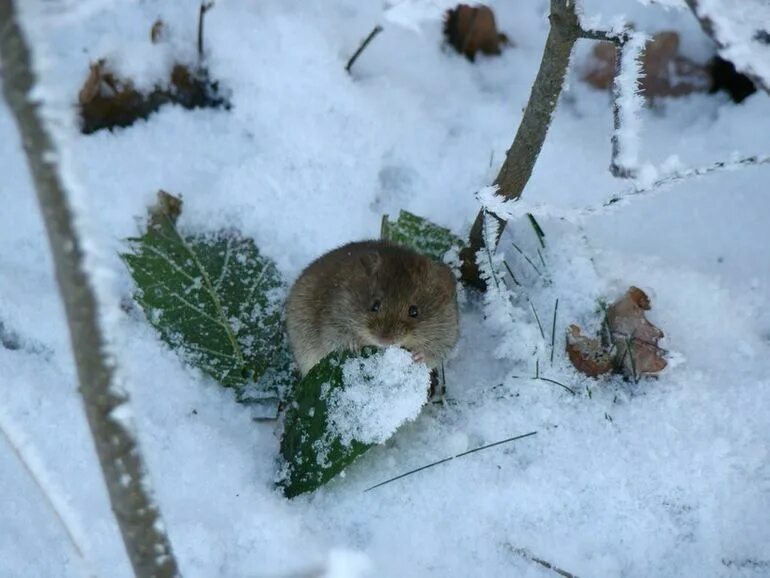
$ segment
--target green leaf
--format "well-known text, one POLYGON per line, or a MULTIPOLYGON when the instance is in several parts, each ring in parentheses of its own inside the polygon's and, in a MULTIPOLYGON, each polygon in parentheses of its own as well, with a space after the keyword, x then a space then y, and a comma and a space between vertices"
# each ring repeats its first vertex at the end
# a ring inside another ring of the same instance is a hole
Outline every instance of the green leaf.
POLYGON ((241 402, 273 397, 290 387, 293 382, 291 359, 280 316, 287 288, 273 263, 260 254, 254 242, 235 231, 227 230, 214 233, 182 236, 173 222, 182 202, 173 214, 166 210, 161 196, 160 208, 153 208, 147 231, 142 237, 129 239, 130 251, 122 255, 137 285, 135 297, 151 323, 170 346, 181 351, 188 362, 211 376, 225 386, 237 388, 241 402))
POLYGON ((327 399, 335 389, 344 387, 342 371, 345 361, 354 357, 367 357, 376 352, 376 348, 366 347, 359 355, 349 351, 332 353, 312 368, 295 389, 293 398, 288 405, 284 425, 284 432, 281 444, 281 452, 286 464, 285 476, 281 483, 285 496, 291 498, 302 493, 313 491, 330 480, 372 446, 353 439, 349 445, 344 445, 340 439, 329 434, 327 399))
POLYGON ((453 247, 462 247, 464 243, 462 239, 452 234, 450 230, 434 224, 427 220, 406 211, 401 210, 398 219, 394 221, 390 221, 387 214, 383 217, 381 229, 381 238, 409 247, 437 261, 441 261, 445 253, 453 247))

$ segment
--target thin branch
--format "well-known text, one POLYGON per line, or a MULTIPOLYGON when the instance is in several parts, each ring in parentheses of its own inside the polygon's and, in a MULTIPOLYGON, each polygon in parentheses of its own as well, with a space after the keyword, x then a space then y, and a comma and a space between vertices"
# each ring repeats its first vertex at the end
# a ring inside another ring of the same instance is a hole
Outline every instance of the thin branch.
POLYGON ((646 35, 626 29, 622 40, 616 41, 615 69, 613 91, 613 133, 611 139, 612 156, 610 166, 610 173, 617 178, 634 179, 638 174, 638 140, 636 136, 640 131, 638 115, 644 101, 639 92, 638 82, 642 75, 641 68, 641 56, 648 39, 646 35), (633 133, 634 139, 623 138, 626 133, 633 133), (633 78, 633 83, 627 82, 628 77, 633 78))
MULTIPOLYGON (((539 69, 517 133, 494 183, 498 188, 498 194, 509 201, 520 197, 530 177, 542 147, 563 87, 571 53, 575 43, 584 33, 580 25, 574 0, 551 0, 550 17, 550 28, 539 69)), ((462 279, 468 284, 485 290, 485 282, 481 279, 476 257, 479 249, 484 246, 483 229, 484 213, 479 212, 471 228, 468 245, 460 253, 462 264, 462 279)), ((493 215, 500 224, 494 243, 495 247, 505 226, 505 220, 493 215)))
POLYGON ((525 438, 536 435, 538 431, 534 431, 526 434, 519 435, 482 446, 469 450, 453 456, 448 457, 404 473, 365 489, 364 492, 368 492, 374 489, 385 485, 413 474, 464 456, 477 452, 525 438))
POLYGON ((536 212, 543 218, 560 219, 575 223, 585 218, 611 213, 627 203, 631 199, 653 194, 666 187, 685 180, 699 178, 717 173, 770 164, 770 155, 752 155, 729 161, 717 161, 711 164, 700 167, 676 169, 665 172, 660 176, 648 184, 641 186, 637 185, 612 195, 597 205, 571 209, 552 205, 521 201, 514 203, 496 203, 491 207, 485 206, 488 199, 481 199, 482 206, 489 212, 493 212, 506 220, 513 220, 522 216, 529 212, 536 212))
POLYGON ((347 63, 345 69, 349 74, 352 67, 356 61, 372 40, 383 30, 382 26, 378 24, 372 30, 369 34, 363 41, 355 52, 351 57, 347 63))
POLYGON ((205 15, 214 5, 213 0, 208 2, 201 2, 199 10, 197 38, 197 48, 199 61, 202 62, 204 54, 204 25, 205 15))
POLYGON ((719 172, 733 170, 744 167, 770 164, 770 155, 754 155, 729 161, 719 161, 700 167, 672 170, 655 179, 650 185, 635 188, 612 196, 603 203, 601 207, 609 207, 627 198, 652 192, 659 188, 687 179, 700 177, 719 172))
POLYGON ((119 389, 116 379, 114 362, 107 360, 108 347, 99 322, 99 305, 96 292, 86 271, 86 258, 82 242, 74 225, 74 217, 58 169, 56 150, 39 112, 37 103, 29 99, 35 81, 30 53, 17 20, 13 0, 0 0, 0 49, 3 92, 18 125, 49 239, 56 277, 64 304, 86 414, 111 501, 136 578, 166 578, 180 576, 158 509, 150 495, 149 480, 131 425, 126 418, 127 396, 119 389))
POLYGON ((577 575, 562 569, 543 559, 535 556, 526 549, 517 548, 509 544, 508 545, 512 552, 528 560, 536 563, 565 578, 578 578, 577 575))
POLYGON ((630 36, 630 28, 625 28, 618 32, 587 29, 589 30, 581 29, 579 38, 600 41, 611 42, 618 46, 627 42, 630 36))

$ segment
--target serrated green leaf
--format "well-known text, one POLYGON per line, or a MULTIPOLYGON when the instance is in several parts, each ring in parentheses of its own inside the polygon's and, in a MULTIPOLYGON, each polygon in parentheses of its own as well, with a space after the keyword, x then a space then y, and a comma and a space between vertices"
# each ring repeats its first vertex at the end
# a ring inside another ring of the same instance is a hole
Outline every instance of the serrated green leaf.
POLYGON ((332 353, 316 365, 295 388, 293 398, 289 402, 284 424, 284 432, 281 443, 281 452, 286 464, 285 476, 281 483, 285 496, 289 498, 314 490, 328 482, 372 446, 355 440, 348 445, 343 444, 340 439, 329 433, 327 400, 333 391, 344 386, 342 371, 345 360, 358 356, 367 357, 375 352, 376 348, 365 348, 359 355, 349 351, 332 353))
POLYGON ((406 211, 401 210, 398 219, 394 221, 390 221, 387 214, 383 217, 381 229, 381 238, 386 239, 413 249, 440 262, 445 253, 453 247, 463 247, 463 240, 456 236, 448 229, 438 226, 423 218, 406 211))
POLYGON ((223 385, 238 389, 241 400, 274 396, 292 383, 292 363, 281 321, 281 311, 287 288, 272 261, 261 255, 253 241, 233 231, 181 236, 168 214, 155 212, 143 237, 129 239, 131 251, 122 255, 137 285, 136 298, 150 322, 169 345, 182 351, 187 361, 213 377, 223 385))

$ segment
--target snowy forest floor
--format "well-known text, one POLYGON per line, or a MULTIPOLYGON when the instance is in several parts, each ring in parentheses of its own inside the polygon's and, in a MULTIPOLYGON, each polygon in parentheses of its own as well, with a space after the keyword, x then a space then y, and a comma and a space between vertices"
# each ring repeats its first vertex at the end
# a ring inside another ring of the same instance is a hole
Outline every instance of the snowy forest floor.
MULTIPOLYGON (((462 299, 461 340, 447 367, 447 404, 435 405, 320 491, 288 501, 274 487, 280 433, 275 423, 255 422, 230 393, 181 362, 140 315, 117 310, 111 324, 152 482, 183 572, 188 577, 300 576, 327 566, 347 569, 347 576, 555 576, 522 551, 581 577, 770 576, 770 226, 769 166, 687 180, 578 221, 538 218, 547 236, 539 273, 511 245, 535 255, 536 239, 526 218, 510 224, 499 247, 519 279, 517 324, 509 323, 473 294, 462 299), (670 364, 660 376, 631 384, 618 379, 593 380, 576 373, 563 354, 566 326, 597 327, 597 301, 612 301, 632 285, 642 287, 653 299, 648 317, 665 332, 670 364), (537 436, 465 457, 363 494, 363 489, 408 470, 477 446, 533 430, 537 436), (532 378, 537 362, 540 374, 570 385, 578 394, 532 378), (556 299, 559 305, 552 363, 550 327, 556 299), (544 320, 546 339, 541 337, 527 299, 544 320)), ((133 292, 130 277, 119 257, 160 188, 185 197, 180 227, 190 232, 232 227, 253 238, 290 281, 319 254, 350 240, 378 237, 381 216, 408 209, 464 236, 479 207, 473 194, 493 180, 517 127, 539 63, 548 26, 546 1, 494 2, 498 25, 516 44, 498 56, 470 62, 442 45, 440 20, 427 20, 418 32, 383 21, 381 3, 352 0, 222 0, 206 16, 208 70, 230 97, 231 110, 187 110, 171 105, 128 128, 80 135, 73 109, 90 63, 105 56, 140 86, 151 86, 176 60, 194 61, 198 2, 35 1, 23 3, 23 20, 38 59, 42 95, 54 116, 83 228, 98 251, 115 303, 133 292), (386 26, 347 75, 344 63, 377 22, 386 26), (150 45, 149 29, 158 17, 169 25, 167 44, 150 45)), ((7 107, 0 105, 0 427, 0 575, 10 577, 130 576, 129 567, 109 505, 79 398, 66 327, 46 239, 19 138, 7 107)), ((594 206, 631 185, 608 174, 612 112, 609 94, 589 87, 579 78, 592 44, 580 40, 557 112, 524 199, 570 210, 594 206)), ((770 97, 761 92, 736 105, 723 93, 661 100, 643 112, 642 160, 659 163, 676 154, 683 164, 699 166, 733 156, 770 153, 770 97)), ((691 14, 617 0, 585 1, 585 15, 625 16, 643 31, 678 30, 687 56, 704 62, 714 51, 691 14)))

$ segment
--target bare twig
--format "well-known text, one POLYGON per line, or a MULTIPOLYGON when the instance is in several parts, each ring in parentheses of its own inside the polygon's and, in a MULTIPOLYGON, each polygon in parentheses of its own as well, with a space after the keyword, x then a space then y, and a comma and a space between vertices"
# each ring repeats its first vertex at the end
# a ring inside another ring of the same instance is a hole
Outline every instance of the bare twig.
POLYGON ((372 30, 359 46, 358 48, 348 61, 345 69, 349 74, 352 67, 356 61, 372 40, 383 30, 382 26, 378 24, 372 30))
POLYGON ((509 544, 508 545, 512 552, 528 560, 536 563, 565 578, 578 578, 577 575, 562 569, 543 559, 535 556, 526 549, 517 548, 509 544))
POLYGON ((107 345, 99 320, 99 306, 95 290, 86 272, 84 248, 74 225, 74 217, 58 169, 58 157, 51 138, 44 125, 36 103, 29 99, 34 83, 31 56, 16 18, 13 0, 0 0, 0 49, 3 92, 19 128, 48 234, 57 280, 64 305, 85 409, 111 501, 136 578, 168 578, 180 575, 156 505, 150 495, 149 480, 131 425, 127 422, 124 407, 128 400, 116 383, 114 362, 107 360, 107 345))
POLYGON ((613 94, 613 132, 611 140, 612 154, 610 169, 611 174, 618 178, 632 179, 638 177, 638 144, 634 142, 625 142, 624 136, 625 132, 639 133, 640 127, 632 125, 639 123, 638 112, 643 105, 643 98, 639 93, 638 82, 642 75, 641 66, 641 58, 648 39, 647 35, 626 29, 616 42, 616 52, 613 94), (625 85, 626 72, 634 78, 633 86, 625 85))
POLYGON ((477 452, 525 438, 536 435, 538 431, 534 431, 526 434, 519 435, 482 446, 437 461, 415 469, 404 473, 368 488, 363 492, 367 492, 397 480, 452 460, 458 458, 477 452))
POLYGON ((648 184, 641 186, 637 185, 612 195, 598 205, 574 209, 544 204, 520 202, 516 203, 506 203, 505 208, 498 204, 494 210, 498 215, 507 220, 511 220, 524 215, 528 212, 536 212, 542 217, 565 220, 569 222, 578 222, 585 218, 610 213, 622 206, 629 200, 652 194, 666 187, 681 181, 695 178, 699 178, 713 174, 744 168, 770 164, 770 155, 753 155, 728 161, 719 161, 700 167, 676 169, 665 172, 648 184))
POLYGON ((645 194, 667 185, 691 178, 702 177, 713 173, 737 169, 743 167, 770 164, 770 155, 754 155, 729 161, 719 161, 703 166, 670 171, 657 178, 649 185, 632 189, 612 196, 603 203, 601 207, 608 207, 626 198, 645 194))
MULTIPOLYGON (((520 197, 530 177, 543 144, 562 90, 572 50, 576 41, 587 33, 580 25, 574 0, 551 0, 550 17, 550 28, 539 69, 518 130, 494 183, 498 188, 497 194, 508 200, 514 200, 520 197)), ((479 249, 484 246, 483 224, 484 214, 479 212, 471 228, 468 245, 461 252, 463 282, 484 290, 485 284, 480 276, 476 258, 479 249)), ((495 216, 500 224, 493 245, 497 245, 506 221, 495 216)))
POLYGON ((199 61, 202 62, 204 54, 204 21, 206 12, 214 6, 213 0, 208 2, 201 2, 199 12, 197 38, 197 46, 199 61))

